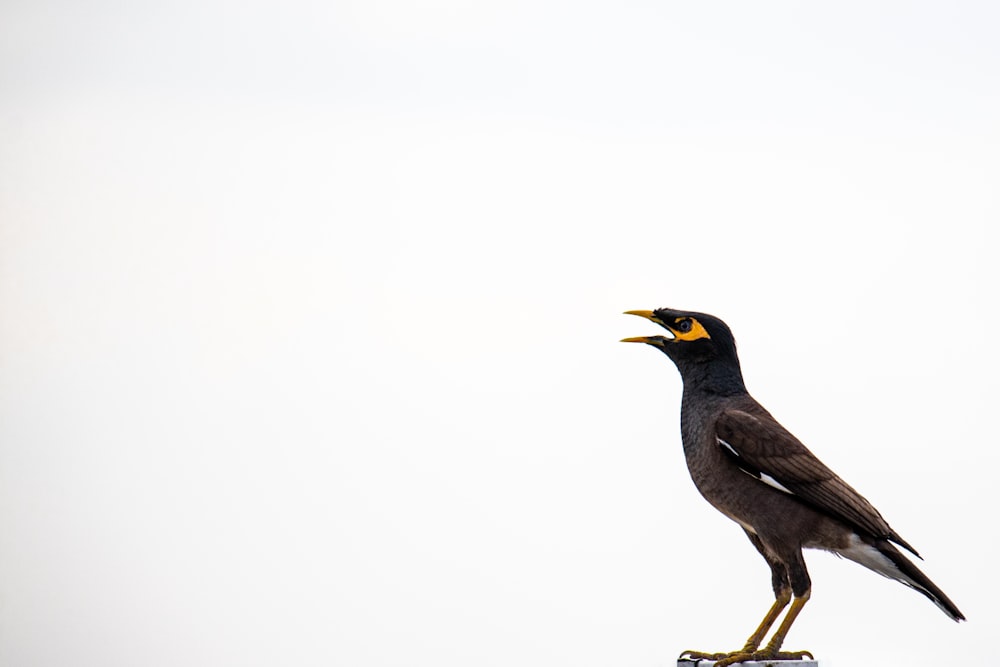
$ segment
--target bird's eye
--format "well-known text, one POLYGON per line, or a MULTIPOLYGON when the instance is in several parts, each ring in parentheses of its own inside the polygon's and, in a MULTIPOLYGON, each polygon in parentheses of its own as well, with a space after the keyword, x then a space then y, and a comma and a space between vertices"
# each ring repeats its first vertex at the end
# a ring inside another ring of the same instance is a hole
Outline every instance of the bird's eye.
POLYGON ((684 333, 690 332, 692 328, 692 323, 690 319, 684 319, 676 323, 676 328, 679 332, 684 333))

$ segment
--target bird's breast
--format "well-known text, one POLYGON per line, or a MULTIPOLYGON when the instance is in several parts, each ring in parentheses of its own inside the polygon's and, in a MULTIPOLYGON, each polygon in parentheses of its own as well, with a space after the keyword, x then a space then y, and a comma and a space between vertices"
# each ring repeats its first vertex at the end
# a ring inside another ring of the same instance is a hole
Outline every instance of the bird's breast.
POLYGON ((726 455, 717 438, 714 417, 682 421, 682 437, 687 465, 693 482, 701 495, 719 511, 752 533, 757 533, 756 525, 762 519, 762 513, 778 504, 786 511, 799 503, 785 493, 767 485, 738 467, 731 457, 726 455))

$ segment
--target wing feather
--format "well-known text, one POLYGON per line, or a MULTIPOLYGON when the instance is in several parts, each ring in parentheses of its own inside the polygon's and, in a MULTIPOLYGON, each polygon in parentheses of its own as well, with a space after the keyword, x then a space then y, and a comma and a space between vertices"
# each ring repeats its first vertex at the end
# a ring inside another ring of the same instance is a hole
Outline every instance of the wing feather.
POLYGON ((722 413, 716 423, 716 437, 728 446, 727 454, 736 458, 739 466, 756 477, 767 475, 804 502, 873 536, 893 541, 919 556, 914 549, 898 536, 881 515, 868 501, 824 464, 798 440, 769 415, 755 415, 739 410, 727 410, 722 413))

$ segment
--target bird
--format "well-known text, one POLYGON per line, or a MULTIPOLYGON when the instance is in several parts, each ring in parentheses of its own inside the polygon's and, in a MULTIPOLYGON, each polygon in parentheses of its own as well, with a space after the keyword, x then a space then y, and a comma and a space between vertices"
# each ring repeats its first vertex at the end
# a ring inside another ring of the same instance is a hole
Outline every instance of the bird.
POLYGON ((655 322, 669 334, 626 338, 621 342, 642 343, 658 349, 673 361, 684 383, 680 411, 681 440, 690 476, 703 498, 740 526, 770 568, 774 601, 761 622, 739 650, 715 653, 684 651, 679 658, 714 660, 717 667, 756 660, 814 659, 810 651, 781 651, 791 626, 811 596, 811 581, 803 555, 804 548, 830 551, 920 592, 956 622, 966 620, 962 612, 900 549, 920 558, 919 553, 892 528, 870 502, 838 476, 771 415, 746 389, 733 333, 725 321, 705 313, 661 308, 624 312, 655 322), (787 606, 788 610, 769 642, 761 649, 761 642, 787 606))

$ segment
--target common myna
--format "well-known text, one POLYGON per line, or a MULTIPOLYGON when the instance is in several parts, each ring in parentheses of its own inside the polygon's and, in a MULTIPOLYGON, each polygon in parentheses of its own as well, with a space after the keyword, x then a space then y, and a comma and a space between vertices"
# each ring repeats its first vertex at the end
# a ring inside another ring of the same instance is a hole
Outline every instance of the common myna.
POLYGON ((622 342, 642 342, 659 349, 675 363, 683 381, 681 408, 681 435, 686 461, 695 486, 708 502, 742 527, 771 569, 775 602, 741 649, 728 653, 683 652, 681 658, 717 660, 718 667, 751 660, 801 659, 809 653, 779 651, 794 620, 810 597, 811 583, 803 557, 802 548, 825 549, 921 592, 956 622, 965 618, 955 604, 897 548, 896 544, 919 558, 917 552, 891 528, 878 511, 863 497, 825 465, 746 391, 732 331, 723 321, 711 315, 663 308, 652 311, 626 311, 650 320, 666 329, 670 335, 627 338, 622 342), (790 601, 790 608, 769 642, 761 649, 764 636, 790 601))

